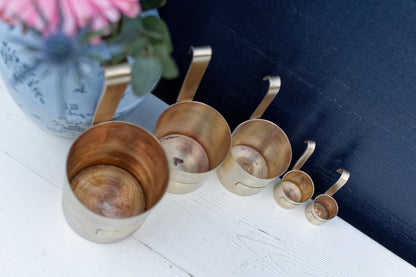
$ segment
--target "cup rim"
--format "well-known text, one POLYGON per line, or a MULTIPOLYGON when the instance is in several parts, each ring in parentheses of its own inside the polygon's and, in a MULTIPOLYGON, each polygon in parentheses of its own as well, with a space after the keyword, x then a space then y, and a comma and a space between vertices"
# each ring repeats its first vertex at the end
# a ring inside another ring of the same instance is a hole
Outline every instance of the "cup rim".
POLYGON ((337 202, 333 197, 325 193, 321 194, 316 197, 315 198, 311 204, 313 204, 313 208, 315 206, 316 200, 320 197, 328 197, 335 204, 336 210, 336 211, 333 217, 326 219, 323 218, 317 215, 314 208, 312 210, 312 214, 313 214, 315 218, 324 222, 326 222, 336 217, 338 213, 339 209, 338 203, 337 202))
MULTIPOLYGON (((214 112, 223 120, 227 127, 230 138, 232 138, 232 134, 231 130, 227 121, 220 112, 219 113, 216 109, 209 105, 205 103, 197 101, 191 100, 187 100, 185 101, 175 102, 175 103, 171 105, 162 112, 158 119, 156 123, 155 128, 156 129, 158 125, 160 120, 164 115, 164 114, 168 112, 172 107, 180 105, 185 105, 194 104, 203 106, 213 111, 214 112)), ((231 150, 232 143, 232 139, 230 139, 230 148, 231 150)))
MULTIPOLYGON (((288 200, 292 201, 295 204, 299 204, 304 203, 310 199, 311 199, 315 191, 315 186, 313 180, 310 176, 309 174, 308 174, 304 171, 297 169, 292 169, 288 171, 282 176, 281 183, 285 182, 284 178, 289 174, 292 172, 298 172, 302 174, 308 179, 309 179, 312 185, 312 192, 310 196, 304 201, 300 202, 294 201, 292 199, 288 198, 288 200)), ((286 196, 286 195, 283 190, 284 195, 286 196)))
MULTIPOLYGON (((249 174, 252 176, 261 180, 272 180, 277 178, 283 175, 288 169, 292 161, 292 148, 291 143, 287 135, 282 128, 281 128, 276 124, 275 123, 268 120, 259 118, 254 118, 256 119, 250 119, 243 122, 238 125, 233 131, 231 135, 231 138, 238 129, 245 124, 247 124, 251 122, 264 122, 271 125, 277 129, 283 134, 287 141, 289 146, 290 152, 290 158, 287 164, 279 175, 271 177, 272 178, 265 178, 265 179, 257 177, 247 172, 249 174)), ((232 142, 232 138, 231 141, 231 147, 233 146, 232 142)), ((232 155, 232 154, 233 153, 229 154, 232 155)), ((234 157, 233 158, 235 161, 234 157)))
MULTIPOLYGON (((207 108, 212 111, 221 118, 227 128, 227 133, 229 136, 229 143, 228 150, 222 161, 215 167, 205 172, 193 173, 179 170, 179 171, 184 172, 188 174, 201 174, 208 173, 217 169, 226 161, 231 152, 232 142, 232 135, 231 130, 227 121, 220 112, 219 113, 216 109, 209 105, 205 103, 197 101, 191 100, 186 100, 184 101, 176 102, 165 109, 159 117, 155 125, 155 130, 156 130, 159 124, 162 117, 172 108, 179 105, 199 105, 204 107, 207 108)), ((159 141, 160 139, 155 136, 154 137, 159 141)))
POLYGON ((109 219, 117 221, 122 221, 133 220, 137 218, 147 214, 157 206, 162 200, 165 197, 167 190, 170 178, 169 162, 168 161, 165 153, 163 149, 160 145, 159 141, 154 135, 144 128, 140 126, 133 123, 122 121, 105 121, 94 125, 87 129, 82 132, 72 143, 67 153, 65 164, 65 182, 64 186, 68 186, 71 194, 73 195, 77 202, 81 204, 85 209, 89 213, 101 218, 109 219), (166 184, 162 194, 160 198, 152 207, 148 209, 143 212, 133 216, 127 217, 110 217, 99 214, 93 211, 87 207, 82 203, 74 192, 70 185, 70 181, 68 177, 68 170, 67 172, 69 154, 74 144, 85 134, 91 130, 97 127, 104 125, 108 125, 110 124, 119 124, 128 125, 132 127, 140 129, 152 137, 155 141, 162 151, 168 170, 168 176, 166 184))

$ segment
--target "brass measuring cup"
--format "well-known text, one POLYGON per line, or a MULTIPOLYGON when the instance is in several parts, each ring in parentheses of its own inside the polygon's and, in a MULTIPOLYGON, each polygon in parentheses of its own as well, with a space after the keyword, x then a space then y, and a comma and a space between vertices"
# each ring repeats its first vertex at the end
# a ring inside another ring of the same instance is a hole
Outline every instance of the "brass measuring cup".
POLYGON ((290 142, 284 131, 274 123, 260 118, 266 109, 280 91, 281 81, 279 76, 267 76, 262 80, 269 80, 269 87, 267 93, 248 121, 242 123, 232 132, 232 144, 231 153, 221 167, 217 171, 217 176, 225 188, 231 192, 239 195, 246 196, 252 195, 262 190, 286 171, 290 164, 292 156, 292 152, 290 142))
POLYGON ((169 168, 166 156, 158 141, 152 134, 140 127, 131 123, 111 121, 105 122, 112 119, 117 106, 130 79, 130 65, 126 64, 106 68, 104 72, 106 79, 102 95, 95 113, 92 127, 83 132, 73 143, 68 154, 66 164, 66 181, 63 187, 63 208, 64 214, 70 226, 79 234, 89 240, 102 243, 107 243, 121 240, 129 236, 141 226, 153 207, 160 201, 166 190, 169 178, 169 168))
POLYGON ((196 91, 208 65, 211 58, 212 52, 211 47, 191 47, 190 51, 193 56, 192 61, 187 73, 176 103, 172 105, 162 113, 157 122, 154 133, 159 140, 161 145, 165 151, 168 158, 171 174, 167 192, 178 194, 183 194, 191 192, 200 187, 203 183, 223 162, 229 153, 231 145, 231 133, 228 125, 226 121, 218 111, 206 104, 200 102, 192 101, 196 91))
POLYGON ((338 179, 336 183, 329 188, 324 194, 319 195, 306 207, 305 212, 306 217, 311 224, 319 225, 323 224, 332 219, 337 215, 338 211, 338 205, 336 201, 332 196, 342 187, 346 184, 350 176, 350 172, 341 168, 336 171, 341 174, 340 178, 338 179))
POLYGON ((303 171, 300 170, 301 168, 306 162, 313 153, 315 149, 316 145, 315 141, 308 140, 304 142, 308 144, 305 151, 297 161, 291 170, 286 173, 285 174, 282 179, 275 187, 273 193, 275 201, 283 208, 290 209, 294 208, 298 205, 305 202, 311 198, 314 192, 314 185, 313 181, 309 175, 303 171))

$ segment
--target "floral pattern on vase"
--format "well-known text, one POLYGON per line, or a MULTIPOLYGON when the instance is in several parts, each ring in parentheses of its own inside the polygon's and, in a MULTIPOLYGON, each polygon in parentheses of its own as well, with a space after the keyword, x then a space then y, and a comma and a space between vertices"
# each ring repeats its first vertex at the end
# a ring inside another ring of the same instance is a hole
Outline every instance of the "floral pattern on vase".
MULTIPOLYGON (((36 65, 36 52, 30 51, 27 45, 36 44, 40 37, 30 32, 23 34, 20 27, 12 27, 0 22, 0 73, 7 88, 13 99, 21 109, 33 122, 46 131, 60 136, 74 138, 90 126, 94 112, 102 91, 104 80, 104 74, 103 69, 97 61, 89 59, 84 59, 78 65, 81 69, 82 75, 70 68, 61 71, 36 65)), ((113 118, 117 120, 122 120, 144 99, 145 95, 139 96, 133 93, 129 84, 113 118)), ((91 51, 99 51, 98 55, 106 55, 108 50, 103 46, 91 51)))

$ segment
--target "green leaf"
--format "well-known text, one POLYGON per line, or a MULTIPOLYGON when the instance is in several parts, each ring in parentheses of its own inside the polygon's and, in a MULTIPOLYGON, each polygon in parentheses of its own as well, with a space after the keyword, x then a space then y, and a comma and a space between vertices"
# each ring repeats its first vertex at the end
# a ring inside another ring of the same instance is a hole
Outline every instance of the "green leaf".
POLYGON ((171 56, 169 54, 167 47, 163 44, 158 44, 154 46, 155 54, 159 60, 162 67, 162 77, 166 78, 167 79, 173 79, 179 76, 179 72, 175 62, 171 56))
POLYGON ((141 0, 140 3, 142 10, 144 11, 152 9, 156 9, 165 5, 166 4, 166 0, 141 0))
POLYGON ((119 32, 115 32, 116 35, 112 38, 111 39, 113 43, 118 43, 131 40, 133 38, 137 35, 139 35, 141 29, 143 29, 141 18, 134 18, 134 19, 123 16, 120 25, 120 30, 119 32))
POLYGON ((152 56, 136 56, 132 69, 132 78, 131 83, 133 91, 138 95, 142 95, 150 91, 153 87, 160 77, 162 69, 159 62, 157 58, 152 56))
POLYGON ((177 67, 175 62, 171 56, 165 56, 164 58, 160 59, 160 61, 162 65, 162 76, 167 79, 173 79, 179 76, 179 71, 177 67))
POLYGON ((141 36, 137 36, 131 43, 126 46, 125 50, 127 54, 128 55, 135 56, 142 52, 142 50, 146 47, 148 43, 148 39, 145 37, 141 36))
POLYGON ((144 18, 143 17, 142 21, 144 29, 148 32, 158 33, 161 37, 162 38, 158 40, 153 40, 154 43, 158 43, 161 39, 162 40, 166 47, 169 54, 173 51, 173 48, 170 36, 169 30, 166 24, 163 20, 158 17, 154 16, 149 16, 144 18))
POLYGON ((155 41, 163 41, 164 38, 162 34, 156 32, 151 30, 142 29, 141 32, 144 35, 155 41))

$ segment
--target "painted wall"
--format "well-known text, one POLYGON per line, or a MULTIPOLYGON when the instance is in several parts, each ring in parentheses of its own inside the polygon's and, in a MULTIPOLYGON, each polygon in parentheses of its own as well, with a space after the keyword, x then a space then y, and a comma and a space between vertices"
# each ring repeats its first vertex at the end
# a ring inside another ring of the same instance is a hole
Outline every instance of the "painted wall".
MULTIPOLYGON (((181 77, 173 81, 163 81, 154 93, 168 103, 174 103, 191 58, 187 54, 190 45, 211 45, 213 49, 213 58, 195 99, 210 104, 221 112, 228 121, 232 129, 249 117, 267 90, 267 82, 260 81, 264 75, 280 75, 282 79, 282 88, 276 99, 265 113, 264 118, 275 122, 286 131, 292 143, 295 161, 304 149, 304 139, 314 139, 317 143, 317 150, 303 169, 310 173, 316 184, 315 195, 324 192, 339 177, 335 170, 342 167, 351 171, 351 178, 348 184, 335 195, 340 207, 339 216, 416 266, 416 35, 416 2, 412 0, 395 1, 391 0, 311 1, 276 1, 248 0, 236 1, 170 0, 160 13, 170 27, 175 48, 174 56, 181 70, 181 77)), ((285 212, 277 207, 277 212, 285 212)))

